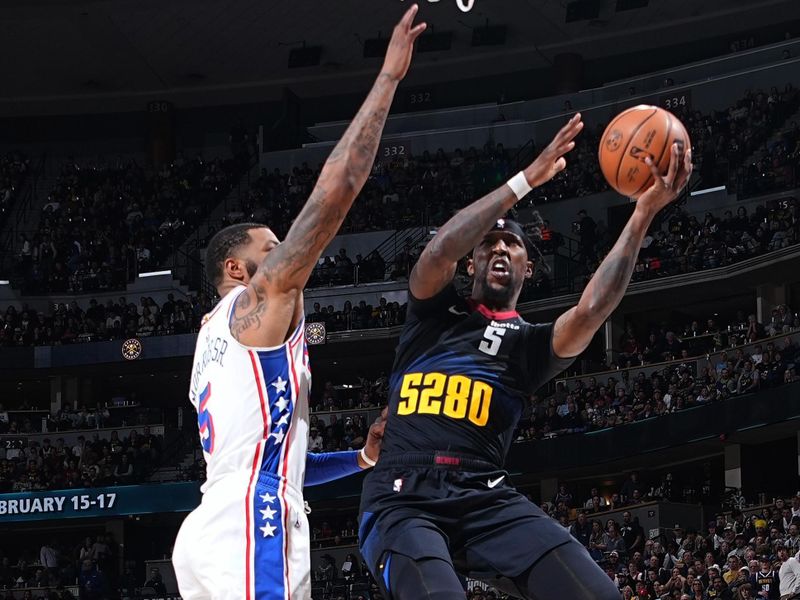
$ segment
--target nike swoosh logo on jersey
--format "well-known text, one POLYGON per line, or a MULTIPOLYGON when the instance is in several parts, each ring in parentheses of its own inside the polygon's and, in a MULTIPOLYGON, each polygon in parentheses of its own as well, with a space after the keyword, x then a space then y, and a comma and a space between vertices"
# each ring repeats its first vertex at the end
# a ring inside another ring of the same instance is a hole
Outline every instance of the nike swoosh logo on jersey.
POLYGON ((448 308, 449 312, 455 315, 458 315, 469 316, 469 313, 467 312, 462 311, 458 310, 456 306, 454 305, 453 305, 448 308))
POLYGON ((489 488, 493 488, 497 486, 505 477, 506 476, 501 476, 496 479, 492 480, 488 480, 487 485, 489 488))

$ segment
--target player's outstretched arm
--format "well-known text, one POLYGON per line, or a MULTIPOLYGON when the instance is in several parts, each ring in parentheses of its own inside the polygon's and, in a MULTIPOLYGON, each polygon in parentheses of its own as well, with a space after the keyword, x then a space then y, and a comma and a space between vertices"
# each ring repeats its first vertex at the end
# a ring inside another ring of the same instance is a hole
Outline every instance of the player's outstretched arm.
POLYGON ((306 469, 305 486, 312 486, 321 484, 351 475, 373 466, 378 460, 388 411, 385 407, 381 414, 370 427, 364 448, 360 451, 345 451, 325 453, 307 453, 306 469), (362 452, 366 455, 367 460, 362 456, 362 452))
POLYGON ((415 4, 405 14, 393 31, 381 72, 362 106, 327 160, 307 201, 288 232, 284 241, 271 249, 251 280, 247 291, 237 298, 231 333, 243 344, 259 346, 271 346, 283 343, 294 314, 294 306, 321 254, 338 231, 348 211, 370 174, 386 119, 397 87, 409 69, 415 39, 426 29, 426 23, 412 24, 419 7, 415 4))
MULTIPOLYGON (((454 276, 458 261, 473 249, 499 218, 503 217, 519 200, 507 183, 458 212, 440 229, 423 251, 410 276, 409 287, 412 296, 421 300, 434 296, 447 286, 454 276)), ((533 188, 544 184, 566 167, 565 154, 574 148, 574 139, 583 126, 579 112, 559 131, 551 142, 534 161, 523 172, 526 182, 533 188)))
POLYGON ((612 249, 602 262, 582 294, 577 305, 560 316, 555 322, 552 343, 555 354, 560 357, 570 358, 578 355, 587 347, 594 335, 620 303, 630 280, 642 242, 656 214, 676 198, 689 179, 692 169, 690 150, 681 156, 677 144, 673 144, 668 172, 664 177, 648 157, 647 163, 655 179, 653 186, 640 196, 633 214, 612 249))

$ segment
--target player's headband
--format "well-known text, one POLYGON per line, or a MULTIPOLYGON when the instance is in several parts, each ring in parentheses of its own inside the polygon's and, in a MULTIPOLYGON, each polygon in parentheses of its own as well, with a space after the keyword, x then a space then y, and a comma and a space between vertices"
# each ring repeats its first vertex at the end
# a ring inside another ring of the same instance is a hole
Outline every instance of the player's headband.
POLYGON ((490 231, 506 231, 517 235, 522 241, 527 251, 529 259, 533 259, 537 254, 533 243, 525 232, 521 225, 515 221, 508 219, 502 218, 497 220, 495 224, 490 231))

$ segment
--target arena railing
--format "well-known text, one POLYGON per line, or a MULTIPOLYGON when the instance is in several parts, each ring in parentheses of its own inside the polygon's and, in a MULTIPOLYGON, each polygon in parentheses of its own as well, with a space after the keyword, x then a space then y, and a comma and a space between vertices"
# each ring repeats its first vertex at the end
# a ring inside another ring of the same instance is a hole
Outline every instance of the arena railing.
MULTIPOLYGON (((672 88, 676 89, 712 78, 724 76, 742 70, 756 68, 783 61, 783 53, 786 49, 794 56, 800 55, 800 40, 795 39, 713 58, 625 79, 609 82, 601 86, 574 93, 500 105, 493 103, 390 115, 385 126, 384 135, 400 135, 412 132, 453 127, 470 127, 492 123, 501 117, 507 120, 524 118, 536 113, 564 113, 564 102, 569 102, 575 110, 630 97, 630 88, 634 88, 636 96, 653 92, 667 93, 669 89, 664 84, 667 78, 674 80, 672 88)), ((336 121, 316 124, 308 129, 319 140, 338 140, 350 121, 336 121)))
POLYGON ((618 97, 632 86, 639 92, 654 91, 664 87, 664 83, 667 78, 672 79, 676 87, 735 72, 741 70, 755 68, 785 60, 783 52, 788 50, 793 57, 800 53, 800 40, 792 39, 765 46, 754 48, 659 71, 642 76, 638 76, 607 83, 601 87, 589 90, 597 100, 608 100, 618 97))
MULTIPOLYGON (((555 383, 563 383, 567 386, 594 376, 600 386, 600 380, 606 381, 610 376, 620 381, 623 373, 627 372, 631 377, 632 382, 639 373, 644 373, 647 378, 657 371, 662 371, 675 367, 687 366, 692 371, 692 376, 696 377, 702 373, 702 369, 711 364, 718 362, 723 352, 731 355, 735 353, 737 349, 742 349, 746 354, 758 345, 765 347, 768 343, 773 343, 779 351, 778 344, 797 334, 800 328, 795 328, 789 332, 769 337, 761 338, 755 341, 710 352, 702 356, 652 363, 645 363, 635 366, 576 375, 557 377, 555 383)), ((737 331, 728 329, 731 334, 737 331)))
MULTIPOLYGON (((342 421, 346 422, 347 418, 357 415, 361 416, 365 416, 368 425, 372 423, 380 414, 383 408, 381 405, 374 407, 370 407, 347 409, 333 409, 321 411, 313 410, 310 413, 311 416, 316 416, 319 418, 328 418, 331 416, 336 416, 338 421, 342 421)), ((350 386, 354 389, 359 389, 359 386, 350 386)), ((331 425, 326 420, 326 426, 331 425)))
MULTIPOLYGON (((519 147, 531 138, 544 143, 563 125, 565 115, 580 110, 586 123, 592 126, 607 122, 623 109, 642 103, 658 105, 671 110, 683 108, 705 112, 729 108, 721 103, 743 98, 745 93, 754 89, 784 88, 790 82, 797 88, 800 84, 799 66, 800 58, 790 58, 780 62, 746 67, 739 71, 709 76, 700 80, 678 84, 665 88, 622 95, 597 92, 583 96, 561 96, 515 103, 495 109, 502 113, 502 118, 478 124, 441 126, 434 122, 403 132, 385 134, 382 140, 383 147, 402 147, 407 154, 419 155, 426 150, 434 154, 440 148, 449 153, 457 148, 482 147, 486 142, 501 143, 506 147, 519 147), (570 101, 571 107, 564 107, 565 98, 570 101)), ((302 148, 262 154, 260 162, 263 168, 289 170, 305 162, 315 164, 324 161, 336 141, 330 140, 307 145, 302 148)))
MULTIPOLYGON (((3 596, 4 600, 11 598, 15 600, 23 600, 26 598, 43 598, 42 594, 47 593, 49 597, 65 597, 62 592, 67 591, 75 598, 80 598, 81 591, 78 585, 60 585, 58 586, 36 587, 16 587, 12 589, 3 591, 6 595, 3 596), (25 595, 30 592, 30 596, 25 595)), ((34 563, 28 566, 32 568, 42 567, 41 564, 34 563)))
MULTIPOLYGON (((667 289, 690 287, 694 285, 711 281, 720 281, 747 273, 751 273, 773 265, 794 263, 800 256, 800 243, 763 254, 729 265, 681 274, 661 276, 632 282, 626 294, 660 293, 667 289)), ((557 294, 540 299, 520 302, 517 308, 518 312, 524 316, 533 313, 573 306, 579 299, 578 293, 564 293, 569 288, 565 282, 557 291, 557 294)), ((387 328, 353 329, 327 332, 326 338, 327 342, 348 341, 363 339, 378 339, 396 337, 402 329, 402 325, 387 328)), ((566 280, 566 276, 559 276, 559 281, 566 280)), ((358 288, 353 287, 353 294, 358 293, 358 288)))

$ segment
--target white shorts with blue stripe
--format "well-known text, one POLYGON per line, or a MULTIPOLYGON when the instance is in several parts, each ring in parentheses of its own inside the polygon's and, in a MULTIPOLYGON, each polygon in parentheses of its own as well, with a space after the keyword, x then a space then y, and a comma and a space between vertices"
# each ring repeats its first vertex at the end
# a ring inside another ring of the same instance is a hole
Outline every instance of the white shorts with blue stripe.
POLYGON ((286 481, 254 468, 251 472, 232 475, 215 483, 204 495, 201 505, 186 518, 177 537, 173 555, 173 564, 183 600, 308 600, 311 587, 310 570, 309 528, 301 492, 287 485, 286 481))

